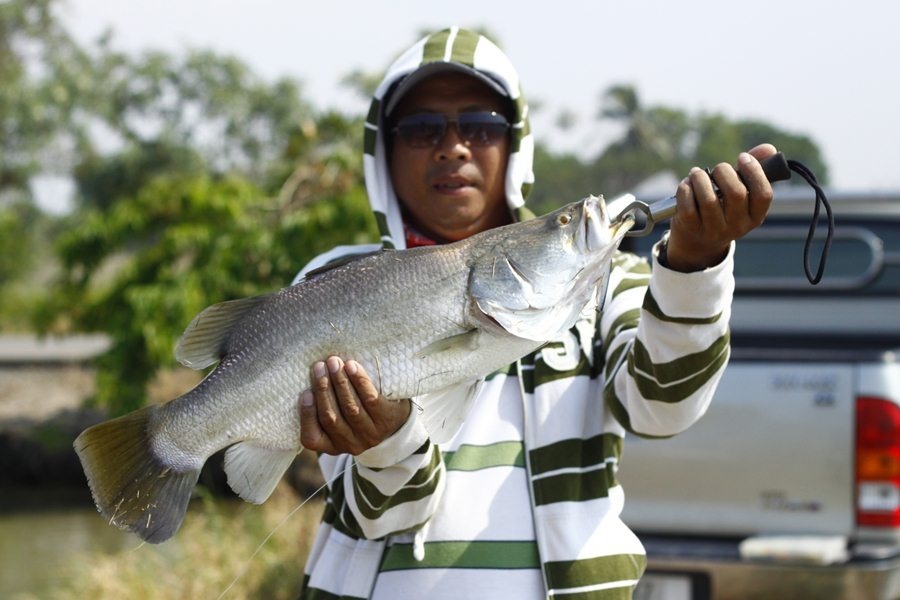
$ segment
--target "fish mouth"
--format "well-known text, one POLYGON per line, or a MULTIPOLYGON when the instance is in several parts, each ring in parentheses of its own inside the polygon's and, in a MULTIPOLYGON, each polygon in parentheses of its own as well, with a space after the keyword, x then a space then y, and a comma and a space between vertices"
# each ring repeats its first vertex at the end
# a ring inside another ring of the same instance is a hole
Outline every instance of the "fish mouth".
POLYGON ((615 221, 610 224, 609 229, 612 235, 612 240, 620 240, 629 231, 633 228, 636 222, 633 214, 628 214, 628 215, 615 221))
POLYGON ((582 205, 582 222, 579 234, 583 246, 588 254, 603 252, 611 246, 617 246, 622 237, 634 226, 633 218, 618 220, 610 222, 603 197, 590 197, 585 199, 582 205))

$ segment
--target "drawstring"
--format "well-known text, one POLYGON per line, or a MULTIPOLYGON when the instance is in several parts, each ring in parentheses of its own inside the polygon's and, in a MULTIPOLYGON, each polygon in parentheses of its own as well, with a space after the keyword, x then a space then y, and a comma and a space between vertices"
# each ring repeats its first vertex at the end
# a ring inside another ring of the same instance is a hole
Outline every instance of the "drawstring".
POLYGON ((423 561, 425 557, 425 539, 430 528, 431 521, 429 520, 420 528, 415 533, 413 539, 413 556, 416 561, 419 562, 423 561))

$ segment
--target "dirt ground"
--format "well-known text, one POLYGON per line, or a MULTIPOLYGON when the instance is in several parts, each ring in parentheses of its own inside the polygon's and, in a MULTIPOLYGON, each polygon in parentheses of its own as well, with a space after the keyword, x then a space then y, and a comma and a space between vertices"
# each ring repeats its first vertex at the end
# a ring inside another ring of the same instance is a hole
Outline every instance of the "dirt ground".
POLYGON ((64 365, 42 366, 30 365, 16 367, 0 366, 0 428, 6 423, 28 420, 33 422, 46 420, 63 411, 79 409, 86 398, 90 397, 94 391, 94 374, 93 369, 79 365, 64 365))

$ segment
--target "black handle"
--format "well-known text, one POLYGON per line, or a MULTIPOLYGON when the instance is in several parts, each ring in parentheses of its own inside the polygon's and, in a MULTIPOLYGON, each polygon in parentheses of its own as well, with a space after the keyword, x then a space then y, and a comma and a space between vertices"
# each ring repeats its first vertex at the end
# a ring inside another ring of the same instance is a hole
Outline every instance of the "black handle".
POLYGON ((783 153, 779 152, 774 155, 760 162, 767 179, 771 182, 783 181, 791 179, 791 171, 787 160, 783 153))
MULTIPOLYGON (((770 182, 784 181, 791 179, 791 170, 788 161, 783 153, 779 152, 764 160, 759 161, 765 175, 770 182)), ((706 172, 715 185, 715 179, 711 168, 707 168, 706 172)), ((738 174, 742 182, 743 177, 738 174)))

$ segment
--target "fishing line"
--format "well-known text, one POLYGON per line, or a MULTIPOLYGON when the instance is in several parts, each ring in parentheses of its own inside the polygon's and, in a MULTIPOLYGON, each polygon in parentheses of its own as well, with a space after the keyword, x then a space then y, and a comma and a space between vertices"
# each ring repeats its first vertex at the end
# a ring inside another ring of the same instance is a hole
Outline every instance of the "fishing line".
POLYGON ((316 497, 321 491, 335 483, 339 478, 343 476, 347 469, 351 465, 348 464, 335 475, 331 480, 326 482, 289 512, 269 533, 260 543, 245 563, 244 566, 238 574, 220 594, 216 600, 221 600, 248 571, 254 559, 268 542, 280 528, 284 526, 292 517, 310 501, 316 497))

